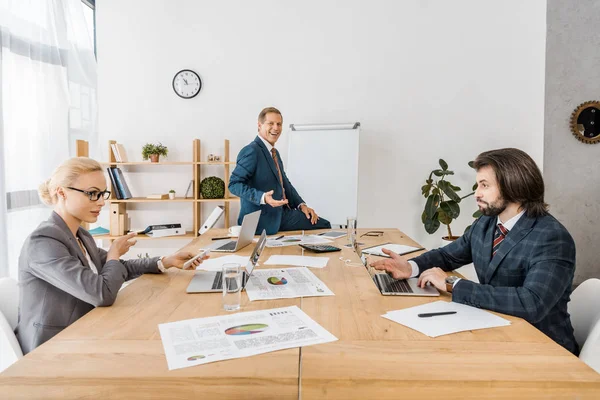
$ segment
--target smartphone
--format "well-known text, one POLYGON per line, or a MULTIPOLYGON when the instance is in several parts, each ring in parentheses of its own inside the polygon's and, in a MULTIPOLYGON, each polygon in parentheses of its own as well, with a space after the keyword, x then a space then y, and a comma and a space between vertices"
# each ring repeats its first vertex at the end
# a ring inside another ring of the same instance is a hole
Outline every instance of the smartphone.
POLYGON ((183 268, 184 270, 189 268, 196 259, 202 258, 210 253, 210 249, 201 249, 199 253, 195 256, 189 260, 184 263, 183 268))

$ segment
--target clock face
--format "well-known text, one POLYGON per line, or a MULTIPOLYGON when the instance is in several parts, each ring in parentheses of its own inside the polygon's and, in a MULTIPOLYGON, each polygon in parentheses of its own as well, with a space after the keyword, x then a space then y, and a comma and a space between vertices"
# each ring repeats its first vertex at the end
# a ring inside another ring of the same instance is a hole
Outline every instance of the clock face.
POLYGON ((194 71, 188 70, 183 70, 178 72, 175 76, 173 80, 173 88, 176 94, 181 97, 187 99, 195 97, 199 92, 201 90, 202 84, 200 77, 194 71))

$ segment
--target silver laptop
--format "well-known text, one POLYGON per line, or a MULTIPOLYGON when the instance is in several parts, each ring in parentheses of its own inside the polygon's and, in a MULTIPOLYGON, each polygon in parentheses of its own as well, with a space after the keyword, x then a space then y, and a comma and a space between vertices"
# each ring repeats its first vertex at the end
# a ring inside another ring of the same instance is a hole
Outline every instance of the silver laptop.
MULTIPOLYGON (((195 274, 187 288, 187 293, 199 293, 222 292, 222 271, 198 271, 195 274)), ((257 264, 266 243, 266 232, 264 229, 250 257, 247 265, 242 277, 242 284, 241 289, 243 290, 257 264)))
POLYGON ((439 296, 440 294, 434 286, 426 286, 425 288, 421 288, 417 285, 418 281, 418 278, 413 278, 396 280, 385 272, 381 273, 376 273, 374 269, 368 265, 367 257, 363 255, 356 241, 354 241, 354 249, 356 253, 360 258, 367 271, 372 278, 375 284, 380 291, 382 295, 407 296, 439 296))
POLYGON ((247 246, 252 242, 259 220, 261 213, 260 209, 258 211, 245 215, 243 219, 238 240, 226 240, 217 242, 211 246, 210 245, 211 252, 235 252, 247 246))

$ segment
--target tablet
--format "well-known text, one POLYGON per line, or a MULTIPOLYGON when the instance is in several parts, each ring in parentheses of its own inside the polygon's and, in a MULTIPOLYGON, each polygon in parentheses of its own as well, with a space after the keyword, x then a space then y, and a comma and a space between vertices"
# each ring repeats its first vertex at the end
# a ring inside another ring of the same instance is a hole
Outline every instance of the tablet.
POLYGON ((324 237, 332 239, 336 239, 347 235, 347 233, 342 231, 328 231, 330 232, 325 232, 317 235, 323 237, 324 237))

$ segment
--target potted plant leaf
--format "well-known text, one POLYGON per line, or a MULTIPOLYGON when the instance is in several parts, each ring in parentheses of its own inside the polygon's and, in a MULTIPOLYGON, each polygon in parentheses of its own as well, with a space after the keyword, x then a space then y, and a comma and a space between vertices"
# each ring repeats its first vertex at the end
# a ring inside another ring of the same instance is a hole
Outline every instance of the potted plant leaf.
POLYGON ((159 162, 159 158, 161 155, 166 157, 168 154, 168 148, 160 143, 156 144, 147 143, 143 146, 142 153, 143 160, 149 159, 153 162, 159 162))
MULTIPOLYGON (((426 231, 430 234, 435 233, 442 224, 446 225, 447 235, 441 239, 451 241, 456 240, 458 236, 453 235, 450 223, 460 215, 460 202, 464 199, 473 195, 478 184, 473 185, 472 192, 462 197, 457 193, 461 191, 461 188, 452 184, 448 179, 449 176, 454 175, 453 171, 448 169, 448 165, 443 159, 439 159, 440 169, 432 170, 422 188, 422 195, 427 199, 422 216, 422 222, 426 231)), ((478 209, 472 216, 477 219, 481 214, 478 209)), ((473 162, 468 162, 469 166, 473 169, 473 162)))

